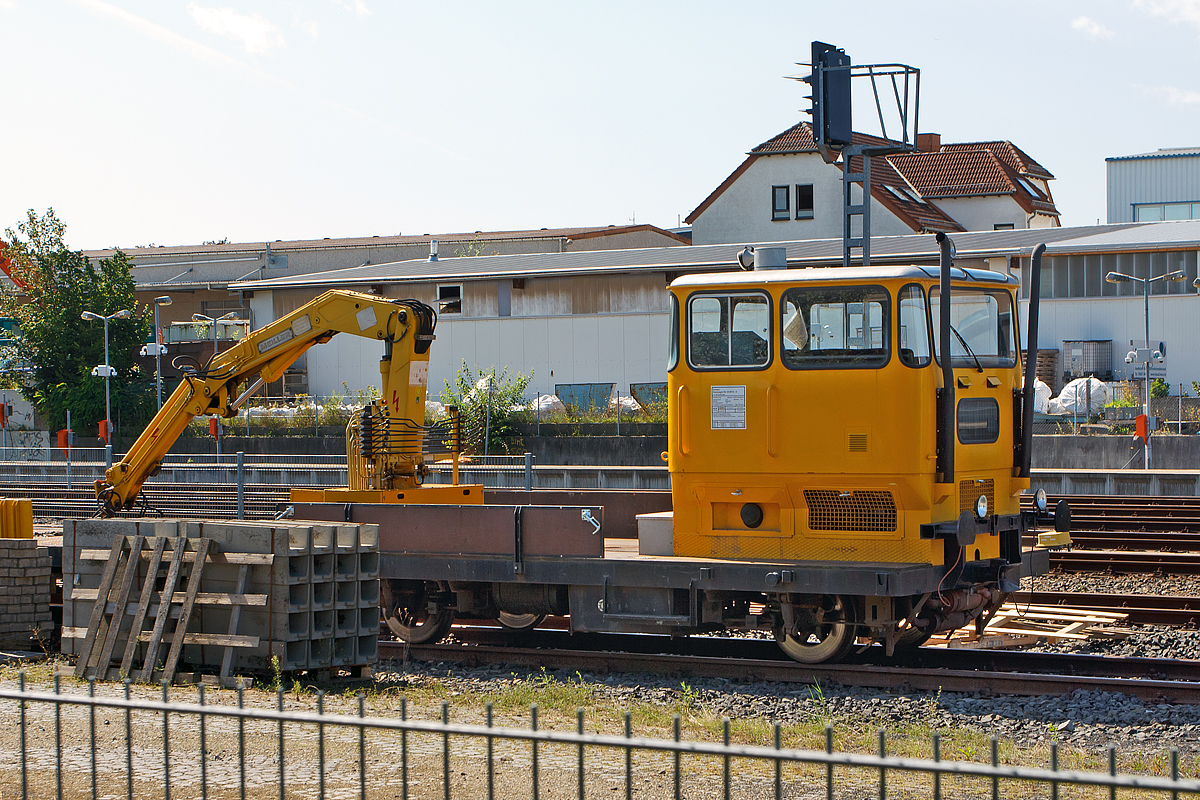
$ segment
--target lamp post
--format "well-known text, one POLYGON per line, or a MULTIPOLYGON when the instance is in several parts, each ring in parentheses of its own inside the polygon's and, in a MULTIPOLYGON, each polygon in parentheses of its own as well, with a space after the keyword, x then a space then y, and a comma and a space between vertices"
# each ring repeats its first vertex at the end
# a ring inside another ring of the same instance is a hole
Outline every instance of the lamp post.
MULTIPOLYGON (((238 312, 229 312, 217 318, 213 318, 203 314, 195 313, 191 316, 194 322, 204 322, 210 324, 212 328, 214 349, 213 360, 218 352, 218 345, 217 322, 224 321, 238 317, 238 312)), ((221 446, 220 431, 219 426, 216 429, 216 453, 219 462, 221 454, 221 446)))
POLYGON ((108 335, 109 321, 113 319, 125 319, 130 317, 130 310, 124 309, 107 316, 88 311, 83 311, 81 318, 88 321, 102 320, 104 324, 104 343, 105 353, 104 364, 93 368, 91 375, 104 377, 106 390, 106 423, 105 428, 106 440, 106 467, 111 467, 112 448, 111 399, 110 380, 115 371, 109 363, 109 339, 108 335))
POLYGON ((214 318, 201 314, 195 312, 192 316, 193 322, 203 322, 212 325, 214 351, 214 358, 218 351, 217 328, 216 323, 222 321, 233 319, 238 316, 238 312, 230 312, 220 317, 214 318))
POLYGON ((159 307, 171 305, 172 301, 171 296, 162 296, 154 298, 154 342, 141 348, 141 355, 145 356, 153 354, 156 360, 156 383, 158 407, 161 411, 162 402, 161 358, 166 349, 161 340, 159 321, 159 307))
POLYGON ((1146 435, 1144 441, 1144 468, 1151 469, 1151 450, 1149 442, 1150 400, 1150 363, 1156 355, 1160 361, 1161 355, 1156 351, 1152 354, 1150 350, 1149 319, 1149 307, 1150 285, 1158 281, 1168 281, 1177 282, 1186 280, 1186 274, 1179 270, 1148 278, 1141 278, 1117 272, 1108 272, 1104 280, 1114 284, 1132 282, 1139 282, 1143 285, 1145 325, 1145 348, 1130 354, 1132 358, 1127 358, 1127 362, 1145 363, 1145 390, 1144 413, 1146 420, 1146 435))

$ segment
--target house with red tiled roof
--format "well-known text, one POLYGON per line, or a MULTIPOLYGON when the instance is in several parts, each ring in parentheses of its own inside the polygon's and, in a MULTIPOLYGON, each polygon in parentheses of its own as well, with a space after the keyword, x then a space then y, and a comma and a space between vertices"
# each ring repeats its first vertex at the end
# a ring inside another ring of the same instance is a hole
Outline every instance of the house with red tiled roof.
MULTIPOLYGON (((1060 219, 1048 186, 1054 175, 1009 141, 942 144, 939 134, 920 134, 916 152, 872 158, 871 227, 872 236, 1057 227, 1060 219)), ((696 244, 705 244, 838 238, 842 236, 842 162, 828 164, 816 149, 810 124, 803 121, 752 149, 743 162, 687 218, 696 244)), ((884 140, 856 132, 855 144, 885 144, 884 140)), ((862 170, 857 157, 851 160, 851 170, 862 170)))

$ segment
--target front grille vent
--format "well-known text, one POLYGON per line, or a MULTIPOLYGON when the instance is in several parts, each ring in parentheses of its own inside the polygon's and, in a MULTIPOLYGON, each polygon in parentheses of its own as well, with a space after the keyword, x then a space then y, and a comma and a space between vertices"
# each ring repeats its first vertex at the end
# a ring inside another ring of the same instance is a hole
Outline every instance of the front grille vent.
POLYGON ((960 513, 964 511, 974 511, 976 499, 982 494, 987 496, 989 513, 995 513, 995 488, 993 479, 966 479, 959 482, 960 503, 959 508, 960 513))
POLYGON ((843 491, 828 489, 813 489, 803 491, 808 510, 810 530, 848 531, 895 531, 897 527, 897 512, 893 494, 885 491, 867 491, 863 490, 843 491))

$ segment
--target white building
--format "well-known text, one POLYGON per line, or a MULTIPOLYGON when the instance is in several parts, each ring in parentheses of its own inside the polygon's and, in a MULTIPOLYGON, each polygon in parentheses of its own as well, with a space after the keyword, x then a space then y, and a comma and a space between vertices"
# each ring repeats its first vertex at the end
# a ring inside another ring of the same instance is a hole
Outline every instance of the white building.
MULTIPOLYGON (((387 297, 413 297, 440 308, 437 339, 431 352, 430 387, 434 396, 464 361, 473 369, 504 368, 533 374, 530 391, 551 392, 558 383, 615 383, 617 390, 628 393, 630 384, 666 381, 667 284, 681 273, 736 270, 736 256, 746 242, 686 247, 405 261, 300 276, 236 283, 231 288, 245 294, 261 324, 332 287, 372 290, 387 297)), ((1066 340, 1111 340, 1115 376, 1125 376, 1128 340, 1144 338, 1144 313, 1140 290, 1132 284, 1108 284, 1102 278, 1110 270, 1141 277, 1184 270, 1186 281, 1155 283, 1150 302, 1151 338, 1169 344, 1164 376, 1174 385, 1200 379, 1200 350, 1192 346, 1200 303, 1194 285, 1200 241, 1200 222, 952 233, 960 265, 1010 273, 1027 287, 1029 258, 1037 243, 1048 243, 1042 279, 1042 309, 1038 348, 1062 351, 1066 340)), ((307 357, 307 381, 312 394, 329 394, 378 384, 379 343, 338 335, 331 343, 311 349, 307 357)), ((932 235, 879 236, 872 244, 872 263, 938 264, 938 248, 932 235)), ((773 243, 786 249, 789 268, 841 264, 841 238, 773 243)))
MULTIPOLYGON (((938 133, 917 136, 918 152, 872 158, 871 232, 873 237, 916 233, 1045 228, 1060 224, 1048 184, 1054 175, 1008 141, 943 144, 938 133)), ((693 244, 840 238, 843 232, 842 163, 828 164, 817 151, 809 122, 802 122, 752 149, 742 163, 686 219, 693 227, 693 244)), ((855 143, 883 143, 875 137, 855 133, 855 143)), ((855 159, 852 169, 861 169, 855 159)))
MULTIPOLYGON (((189 323, 174 327, 186 336, 167 339, 172 358, 164 361, 164 376, 178 377, 178 370, 171 365, 175 355, 187 355, 203 363, 211 355, 213 344, 206 329, 197 328, 193 342, 185 339, 194 313, 216 318, 231 313, 255 330, 296 307, 313 295, 297 299, 283 292, 270 302, 251 302, 250 295, 228 291, 231 284, 252 279, 276 280, 329 271, 426 258, 436 239, 442 257, 459 260, 508 254, 571 253, 647 247, 686 247, 690 240, 648 224, 511 231, 407 235, 244 243, 212 243, 164 247, 149 246, 123 250, 131 258, 138 299, 147 304, 166 294, 173 303, 160 309, 160 325, 166 330, 174 322, 189 323)), ((319 392, 326 395, 344 391, 341 378, 309 388, 303 362, 268 390, 271 395, 319 392)), ((358 388, 380 383, 376 367, 361 376, 351 369, 348 384, 358 388)), ((115 250, 85 251, 90 259, 109 258, 115 250)), ((146 359, 145 368, 154 369, 154 359, 146 359)))
POLYGON ((1200 148, 1167 148, 1152 152, 1106 159, 1107 181, 1107 211, 1109 223, 1166 221, 1200 219, 1200 148))

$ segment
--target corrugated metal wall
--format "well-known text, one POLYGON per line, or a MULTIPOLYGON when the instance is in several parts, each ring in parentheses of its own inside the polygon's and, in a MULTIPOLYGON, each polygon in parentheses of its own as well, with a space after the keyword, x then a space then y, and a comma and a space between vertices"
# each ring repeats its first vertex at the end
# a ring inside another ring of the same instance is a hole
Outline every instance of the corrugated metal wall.
POLYGON ((1137 203, 1200 202, 1200 154, 1188 156, 1138 158, 1107 161, 1107 222, 1111 224, 1135 221, 1133 206, 1137 203))

